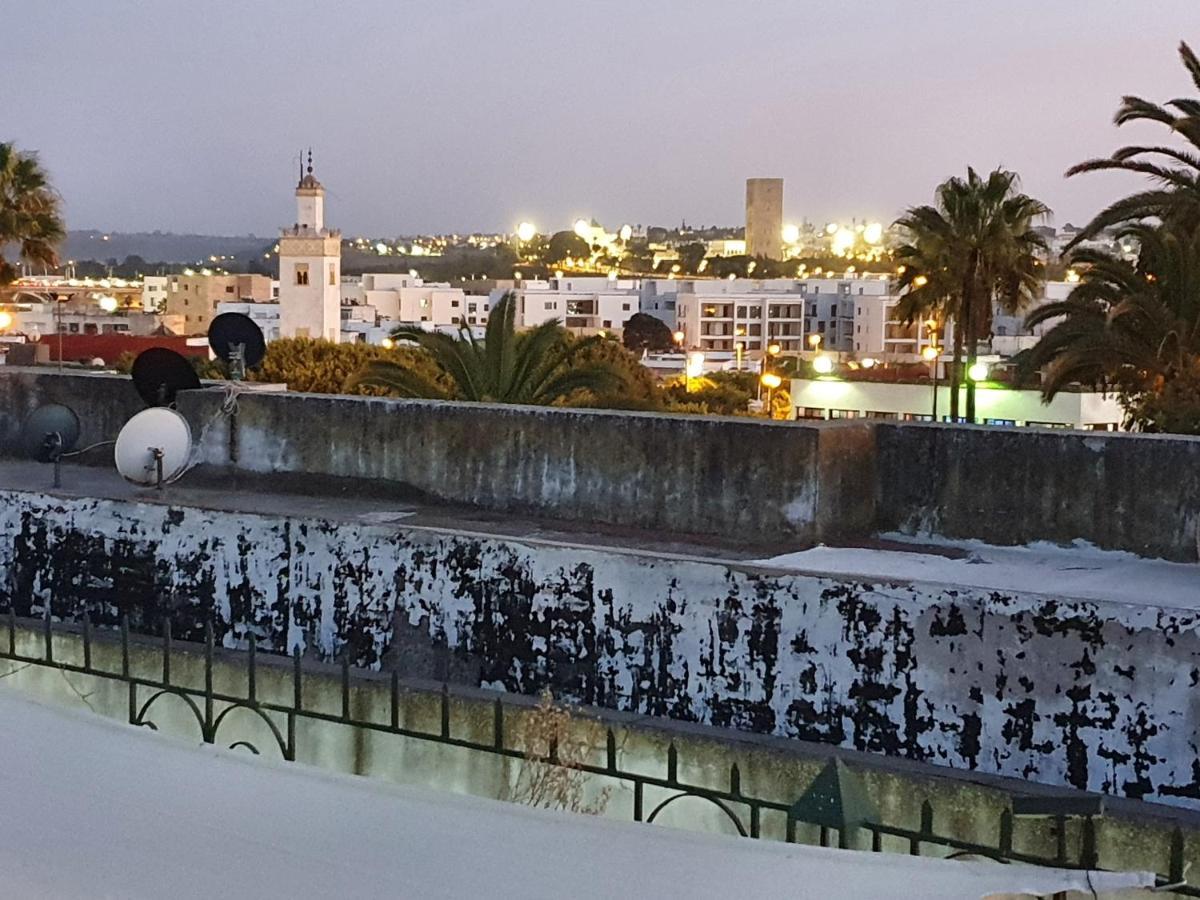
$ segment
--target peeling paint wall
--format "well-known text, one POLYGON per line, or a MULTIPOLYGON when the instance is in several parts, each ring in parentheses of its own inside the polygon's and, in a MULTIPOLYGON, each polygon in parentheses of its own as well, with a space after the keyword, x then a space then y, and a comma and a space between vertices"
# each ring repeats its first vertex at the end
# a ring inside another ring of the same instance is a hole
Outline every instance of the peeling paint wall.
POLYGON ((215 616, 223 643, 234 648, 252 632, 263 647, 285 652, 296 642, 325 659, 345 656, 362 666, 405 665, 392 651, 401 631, 448 648, 479 683, 531 694, 547 686, 582 703, 836 744, 910 759, 1200 807, 1200 738, 1196 728, 1200 678, 1200 613, 913 584, 868 583, 723 564, 408 528, 250 515, 15 492, 0 494, 0 605, 37 616, 48 602, 56 615, 114 622, 127 611, 138 630, 155 632, 169 613, 176 636, 197 638, 208 615, 215 616))

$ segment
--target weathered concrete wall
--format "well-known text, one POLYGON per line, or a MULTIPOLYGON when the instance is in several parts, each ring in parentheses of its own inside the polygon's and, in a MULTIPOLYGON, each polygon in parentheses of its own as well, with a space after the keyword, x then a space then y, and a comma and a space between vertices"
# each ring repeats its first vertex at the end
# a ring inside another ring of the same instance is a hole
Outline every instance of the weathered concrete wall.
MULTIPOLYGON (((572 733, 581 744, 595 748, 594 764, 605 764, 595 724, 614 731, 618 767, 627 772, 664 776, 669 744, 677 750, 679 779, 686 784, 726 791, 731 765, 738 765, 743 792, 762 799, 789 804, 802 795, 834 752, 818 745, 724 732, 586 707, 572 716, 572 733)), ((296 722, 297 761, 338 771, 497 799, 511 799, 521 763, 495 756, 301 717, 296 722)), ((925 801, 933 806, 936 832, 995 847, 1001 813, 1010 806, 1013 793, 1027 794, 1028 784, 903 764, 853 753, 840 753, 862 780, 886 824, 917 830, 925 801)), ((1102 869, 1167 871, 1171 831, 1178 823, 1185 834, 1185 860, 1200 856, 1200 832, 1193 816, 1180 812, 1158 817, 1150 806, 1117 803, 1098 824, 1096 849, 1102 869)), ((34 666, 0 663, 5 689, 15 689, 42 700, 128 721, 128 694, 122 682, 34 666)), ((495 693, 452 686, 449 692, 450 730, 454 737, 491 743, 495 693)), ((442 694, 437 684, 402 680, 398 710, 399 726, 436 734, 440 728, 442 694)), ((337 716, 341 708, 341 683, 337 668, 310 662, 303 666, 304 707, 337 716)), ((390 679, 356 673, 350 693, 350 713, 359 720, 390 720, 390 679)), ((270 729, 252 714, 231 711, 215 737, 222 747, 249 740, 266 758, 280 758, 270 729)), ((697 799, 668 805, 658 822, 675 827, 735 834, 727 816, 697 799)), ((160 732, 193 741, 200 739, 198 721, 182 700, 167 694, 154 702, 148 717, 160 732)), ((256 695, 263 702, 291 705, 293 686, 289 661, 258 656, 256 695)), ((202 692, 204 684, 203 650, 199 645, 175 642, 172 650, 171 684, 202 692)), ((214 691, 232 696, 247 695, 246 654, 217 651, 214 662, 214 691)), ((1047 819, 1018 818, 1014 822, 1014 847, 1044 856, 1055 854, 1056 834, 1047 819)), ((129 664, 132 675, 154 681, 162 678, 162 643, 134 637, 130 643, 129 664)), ((624 821, 633 820, 633 791, 617 780, 596 778, 591 788, 611 790, 603 814, 624 821)), ((505 746, 520 750, 524 716, 534 701, 508 695, 505 704, 505 746)), ((92 667, 118 673, 122 664, 119 642, 101 632, 93 633, 92 667)), ((37 659, 45 652, 42 629, 18 619, 14 644, 18 653, 37 659)), ((56 628, 53 647, 55 661, 83 664, 82 640, 56 628)), ((783 839, 787 827, 783 816, 767 810, 760 821, 764 838, 783 839)), ((650 810, 673 793, 649 786, 643 799, 650 810)), ((819 839, 815 826, 799 825, 796 837, 814 844, 819 839)), ((888 836, 883 849, 907 853, 907 843, 888 836)), ((1072 822, 1068 842, 1071 853, 1079 845, 1078 822, 1072 822)), ((926 845, 926 856, 947 851, 926 845)), ((213 713, 219 716, 226 707, 218 700, 213 713)), ((0 624, 0 640, 7 640, 7 628, 0 624)))
MULTIPOLYGON (((312 487, 340 477, 376 490, 410 491, 487 509, 685 533, 716 534, 729 543, 832 541, 865 537, 876 530, 903 530, 1004 543, 1086 540, 1100 546, 1181 561, 1200 561, 1200 438, 879 423, 771 423, 751 420, 289 394, 240 394, 235 418, 222 412, 226 393, 211 389, 181 394, 179 405, 200 442, 202 470, 284 475, 312 487)), ((128 379, 0 368, 0 456, 9 446, 22 417, 42 402, 69 402, 83 418, 83 444, 115 438, 120 426, 141 406, 128 379)))
MULTIPOLYGON (((65 404, 75 410, 81 421, 80 448, 102 441, 114 440, 122 425, 144 406, 130 379, 102 375, 70 374, 59 375, 52 369, 11 369, 0 365, 0 457, 12 454, 23 420, 39 406, 51 403, 65 404)), ((111 465, 111 451, 87 459, 105 460, 111 465)))
POLYGON ((768 423, 745 419, 304 395, 239 395, 236 420, 216 414, 222 394, 210 391, 182 396, 179 407, 199 430, 208 429, 200 461, 214 467, 230 465, 230 446, 235 448, 237 468, 259 473, 295 473, 390 482, 436 498, 499 510, 674 532, 716 534, 731 542, 777 541, 789 537, 805 541, 836 539, 868 529, 873 517, 872 434, 865 424, 826 428, 794 423, 768 423))
POLYGON ((956 538, 976 538, 997 544, 1024 544, 1038 539, 1066 543, 1082 538, 1101 547, 1186 562, 1200 561, 1200 438, 1172 436, 909 425, 877 424, 878 512, 879 529, 939 534, 956 538))
POLYGON ((870 583, 695 560, 423 529, 213 512, 199 509, 10 492, 0 497, 0 607, 35 615, 49 603, 53 613, 70 619, 86 609, 96 622, 113 622, 126 611, 140 630, 155 631, 168 613, 180 638, 197 637, 204 619, 214 616, 227 647, 254 633, 264 647, 285 651, 298 643, 325 660, 345 655, 361 666, 380 666, 399 642, 449 648, 460 678, 528 695, 545 688, 587 704, 814 741, 961 768, 1200 807, 1200 700, 1200 613, 914 583, 870 583))

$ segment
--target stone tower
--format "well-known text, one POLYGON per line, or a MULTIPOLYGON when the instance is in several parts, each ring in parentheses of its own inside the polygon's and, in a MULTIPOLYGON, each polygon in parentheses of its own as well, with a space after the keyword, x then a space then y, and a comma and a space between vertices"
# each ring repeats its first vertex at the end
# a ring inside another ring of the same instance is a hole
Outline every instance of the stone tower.
POLYGON ((764 257, 775 260, 782 259, 783 199, 783 178, 749 178, 746 183, 746 208, 745 237, 748 256, 753 257, 764 257))
POLYGON ((307 171, 302 171, 295 193, 297 204, 297 218, 294 226, 282 230, 279 242, 279 279, 280 337, 307 337, 339 342, 341 329, 340 306, 340 232, 324 228, 324 187, 313 177, 312 154, 309 150, 307 171))

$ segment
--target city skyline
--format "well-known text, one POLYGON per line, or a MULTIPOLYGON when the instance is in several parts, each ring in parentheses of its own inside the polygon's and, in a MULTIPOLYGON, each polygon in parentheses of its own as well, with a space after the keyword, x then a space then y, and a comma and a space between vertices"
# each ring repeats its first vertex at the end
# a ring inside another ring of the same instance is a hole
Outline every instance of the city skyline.
POLYGON ((1174 59, 1187 2, 1164 3, 1132 33, 1126 7, 1108 0, 1039 6, 1023 0, 992 13, 939 0, 928 4, 885 3, 870 11, 806 10, 772 2, 737 11, 715 3, 693 3, 689 16, 622 3, 570 11, 539 1, 481 10, 459 3, 408 9, 361 1, 333 19, 317 4, 270 2, 245 8, 219 2, 202 17, 182 7, 128 3, 100 10, 76 1, 31 9, 14 23, 13 71, 37 69, 37 81, 6 79, 0 93, 13 141, 40 154, 64 198, 69 228, 270 235, 290 217, 284 185, 295 176, 300 148, 314 147, 317 174, 329 189, 330 218, 350 235, 510 230, 521 219, 555 231, 584 215, 608 224, 740 224, 745 177, 784 177, 786 220, 894 219, 905 206, 928 201, 935 184, 967 167, 1007 166, 1022 174, 1024 188, 1054 208, 1056 225, 1081 222, 1132 184, 1128 177, 1099 175, 1063 180, 1066 167, 1141 137, 1144 131, 1114 128, 1110 120, 1122 93, 1137 93, 1160 102, 1189 88, 1174 59), (54 42, 56 66, 38 65, 46 40, 54 42))

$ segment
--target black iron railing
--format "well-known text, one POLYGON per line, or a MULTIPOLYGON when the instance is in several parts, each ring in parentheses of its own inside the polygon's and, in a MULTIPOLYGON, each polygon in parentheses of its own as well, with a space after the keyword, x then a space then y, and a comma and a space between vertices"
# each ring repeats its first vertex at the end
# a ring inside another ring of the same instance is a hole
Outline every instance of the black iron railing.
MULTIPOLYGON (((119 631, 120 667, 115 671, 92 665, 96 633, 86 617, 79 626, 53 622, 49 616, 39 620, 21 620, 9 613, 7 645, 0 645, 0 660, 20 665, 51 667, 64 672, 118 681, 128 686, 128 723, 157 729, 151 715, 154 704, 165 695, 180 698, 194 714, 204 742, 216 744, 226 718, 236 710, 246 710, 266 724, 284 761, 297 759, 297 721, 307 719, 521 761, 529 760, 525 752, 506 743, 506 705, 500 693, 492 703, 491 740, 480 741, 453 734, 449 684, 441 684, 438 730, 413 729, 401 723, 401 689, 398 673, 391 673, 388 722, 354 716, 351 691, 356 677, 346 661, 340 666, 340 708, 334 713, 305 704, 305 679, 299 647, 291 654, 291 701, 282 703, 261 698, 258 688, 258 655, 254 636, 248 637, 245 657, 247 689, 242 696, 214 689, 214 636, 210 624, 203 645, 203 688, 187 686, 172 678, 172 656, 177 652, 167 619, 161 637, 161 677, 135 674, 131 665, 129 622, 125 618, 119 631), (55 659, 53 643, 56 635, 82 640, 82 663, 55 659), (21 624, 40 636, 37 656, 17 652, 17 634, 21 624)), ((719 809, 742 837, 761 838, 763 813, 781 814, 785 821, 784 840, 795 843, 799 824, 814 826, 820 846, 830 846, 834 832, 839 846, 852 846, 851 833, 855 827, 869 834, 871 850, 883 853, 885 837, 915 856, 927 848, 941 848, 943 856, 975 855, 996 860, 1072 869, 1100 868, 1094 815, 1055 815, 1056 849, 1052 857, 1014 849, 1014 815, 1010 809, 1000 814, 995 845, 962 840, 936 831, 934 809, 929 800, 922 803, 919 829, 890 825, 876 819, 856 821, 852 827, 834 827, 827 818, 804 816, 804 801, 790 803, 757 796, 743 790, 739 765, 731 763, 727 788, 717 789, 688 783, 679 777, 679 754, 673 741, 667 746, 664 775, 649 775, 620 768, 616 733, 606 729, 603 765, 571 761, 571 769, 627 785, 633 794, 632 820, 653 823, 668 806, 687 797, 705 801, 719 809), (1068 819, 1080 820, 1079 839, 1073 853, 1068 845, 1068 819), (647 792, 664 797, 647 810, 647 792)), ((1200 888, 1184 885, 1186 865, 1184 833, 1177 827, 1170 836, 1168 873, 1157 878, 1180 895, 1200 898, 1200 888)), ((228 744, 259 754, 262 749, 250 740, 236 739, 228 744)), ((551 742, 545 762, 559 764, 556 746, 551 742)), ((104 643, 114 642, 108 628, 104 643)))

